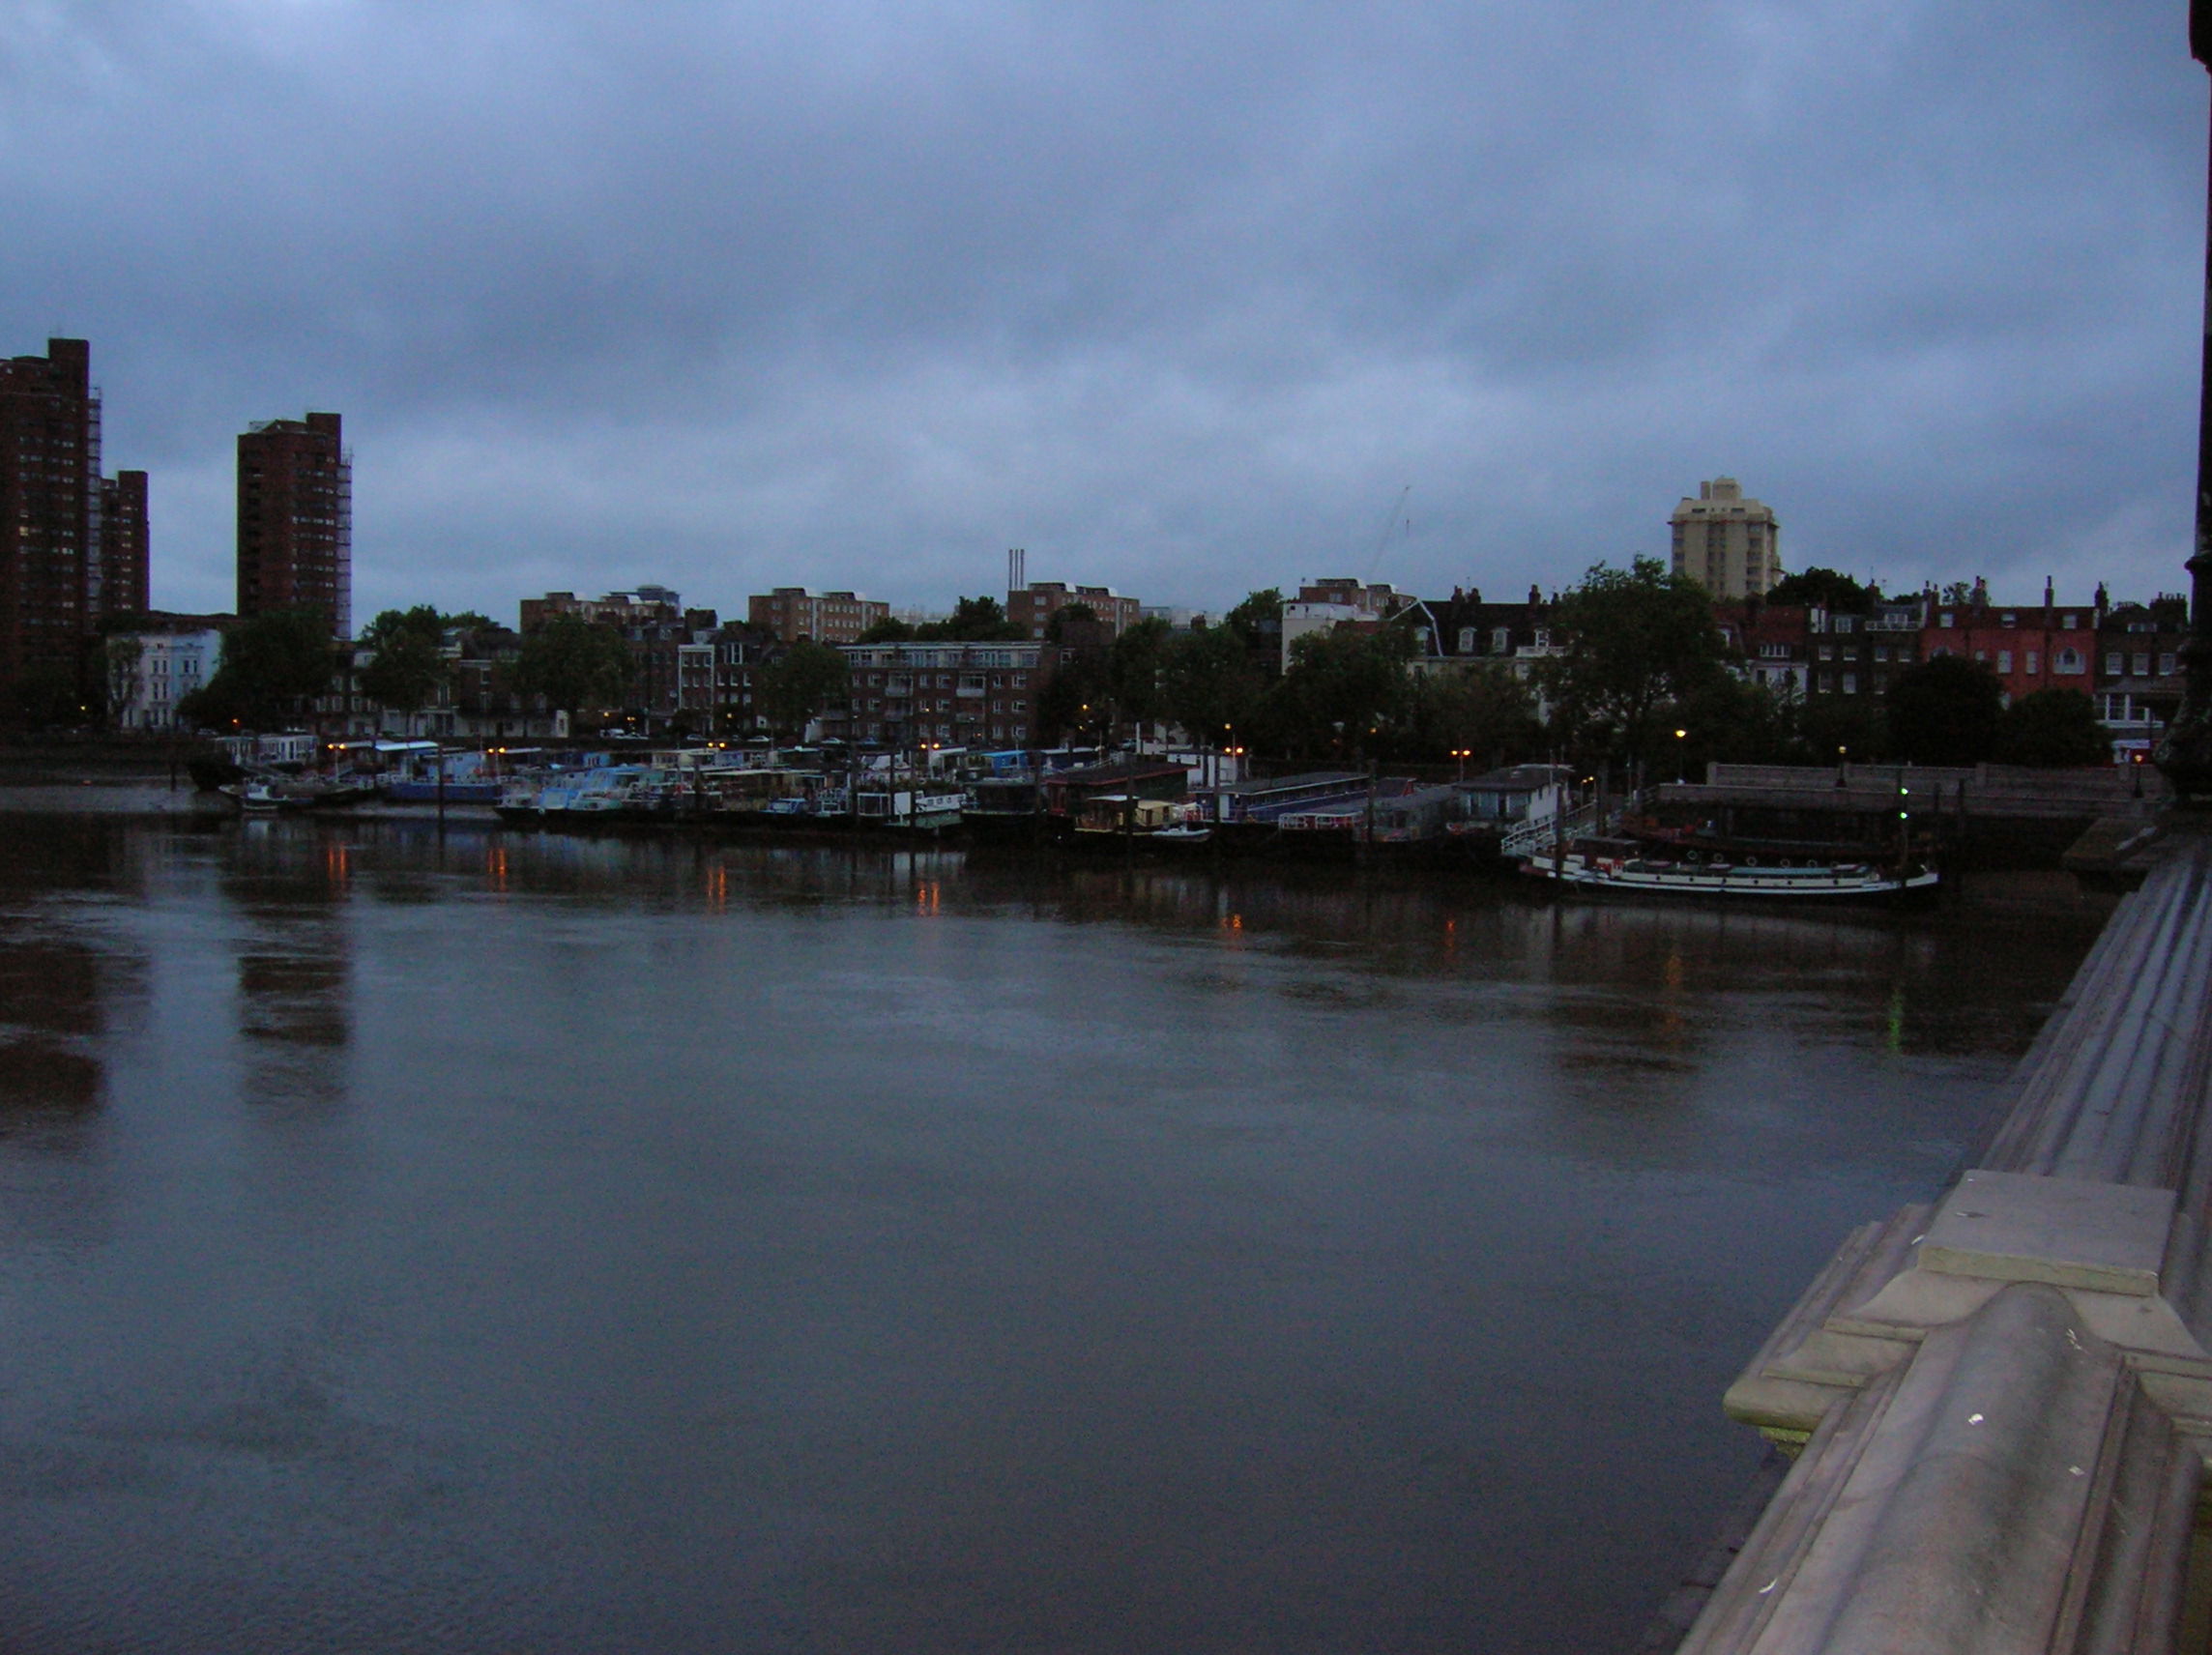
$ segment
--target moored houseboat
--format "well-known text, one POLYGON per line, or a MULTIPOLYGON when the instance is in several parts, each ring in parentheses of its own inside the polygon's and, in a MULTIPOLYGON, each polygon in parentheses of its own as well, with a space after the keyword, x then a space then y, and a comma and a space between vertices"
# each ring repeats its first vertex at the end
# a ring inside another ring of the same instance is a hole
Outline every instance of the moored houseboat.
POLYGON ((1655 845, 1629 837, 1594 835, 1577 838, 1564 848, 1532 852, 1522 861, 1522 871, 1573 891, 1677 897, 1713 897, 1731 900, 1887 903, 1934 893, 1940 882, 1936 870, 1915 861, 1889 868, 1871 861, 1834 859, 1822 857, 1777 857, 1655 845))

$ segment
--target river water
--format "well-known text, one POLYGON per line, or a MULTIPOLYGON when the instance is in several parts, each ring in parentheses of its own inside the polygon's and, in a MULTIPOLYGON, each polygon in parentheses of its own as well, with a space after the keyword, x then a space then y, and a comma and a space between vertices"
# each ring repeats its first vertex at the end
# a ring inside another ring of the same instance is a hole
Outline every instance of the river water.
POLYGON ((2005 1079, 2102 917, 2060 886, 1993 888, 1931 915, 1800 916, 1560 903, 1477 880, 1040 862, 1009 857, 553 838, 400 822, 194 824, 19 813, 0 817, 0 1650, 46 1651, 1306 1652, 1625 1650, 1743 1489, 1761 1446, 1720 1415, 1721 1391, 1848 1228, 1934 1192, 1987 1125, 2005 1079))

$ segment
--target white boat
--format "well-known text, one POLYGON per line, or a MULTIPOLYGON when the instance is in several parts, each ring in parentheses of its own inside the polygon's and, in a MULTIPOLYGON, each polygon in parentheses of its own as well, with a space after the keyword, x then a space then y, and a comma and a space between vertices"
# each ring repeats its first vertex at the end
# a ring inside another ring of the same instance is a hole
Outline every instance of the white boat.
POLYGON ((1888 869, 1864 861, 1762 857, 1653 846, 1625 838, 1582 838, 1563 850, 1545 850, 1526 856, 1521 871, 1579 891, 1687 896, 1704 895, 1733 899, 1885 902, 1935 891, 1940 881, 1936 870, 1916 864, 1888 869))

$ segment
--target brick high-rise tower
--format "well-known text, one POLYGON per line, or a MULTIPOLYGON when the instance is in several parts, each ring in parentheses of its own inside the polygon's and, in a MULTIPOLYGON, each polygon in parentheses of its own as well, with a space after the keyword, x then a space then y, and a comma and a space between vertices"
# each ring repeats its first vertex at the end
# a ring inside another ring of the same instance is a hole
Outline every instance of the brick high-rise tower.
POLYGON ((147 473, 125 470, 102 481, 102 536, 100 557, 102 586, 101 608, 103 614, 141 614, 150 609, 147 473))
POLYGON ((46 356, 0 360, 0 698, 38 682, 48 699, 78 692, 91 625, 102 611, 101 402, 89 380, 89 344, 82 339, 49 338, 46 356))
POLYGON ((238 437, 237 521, 237 609, 242 618, 289 609, 311 609, 325 616, 335 637, 350 637, 351 460, 342 448, 339 414, 309 412, 303 421, 279 420, 258 422, 238 437))

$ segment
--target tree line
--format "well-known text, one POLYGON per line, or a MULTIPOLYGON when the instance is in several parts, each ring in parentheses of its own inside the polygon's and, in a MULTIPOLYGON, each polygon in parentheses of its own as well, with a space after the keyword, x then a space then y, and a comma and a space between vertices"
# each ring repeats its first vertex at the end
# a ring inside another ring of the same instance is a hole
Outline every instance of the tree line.
MULTIPOLYGON (((1205 749, 1236 748, 1284 766, 1462 763, 1476 768, 1545 758, 1655 776, 1699 773, 1707 761, 1787 764, 1854 762, 2094 764, 2110 757, 2088 695, 2046 688, 2006 706, 2001 682, 1989 667, 1949 655, 1902 668, 1886 696, 1811 698, 1773 689, 1743 675, 1702 587, 1648 558, 1619 568, 1598 564, 1557 600, 1549 622, 1554 652, 1523 666, 1481 660, 1425 672, 1412 618, 1310 633, 1293 641, 1286 669, 1279 642, 1284 599, 1278 589, 1255 591, 1215 624, 1177 631, 1158 619, 1138 622, 1105 643, 1076 624, 1096 619, 1079 602, 1058 611, 1047 631, 1062 658, 1039 694, 1038 732, 1043 742, 1107 745, 1140 729, 1179 728, 1205 749)), ((276 728, 334 685, 337 650, 310 613, 276 613, 243 622, 227 636, 219 671, 178 708, 185 722, 219 728, 276 728)), ((617 629, 563 615, 526 635, 494 665, 495 688, 583 714, 619 712, 631 686, 633 653, 617 629)), ((453 666, 446 643, 452 632, 493 629, 482 616, 420 607, 383 612, 364 630, 360 692, 403 713, 435 705, 453 666)), ((754 668, 755 709, 778 736, 798 736, 820 714, 851 705, 849 663, 838 649, 804 641, 777 650, 754 668)), ((921 625, 880 622, 866 640, 993 642, 1020 637, 996 598, 962 597, 950 617, 921 625)), ((1818 600, 1857 608, 1873 594, 1830 570, 1790 576, 1818 600)))

